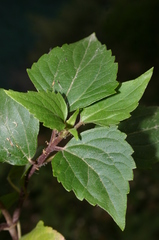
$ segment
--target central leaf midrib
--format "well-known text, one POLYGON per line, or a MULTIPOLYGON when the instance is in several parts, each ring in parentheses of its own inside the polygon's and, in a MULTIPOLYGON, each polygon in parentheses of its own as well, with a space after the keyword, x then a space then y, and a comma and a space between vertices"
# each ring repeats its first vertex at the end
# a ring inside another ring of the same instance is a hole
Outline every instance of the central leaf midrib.
POLYGON ((88 45, 86 49, 82 59, 80 63, 78 69, 77 67, 76 73, 73 79, 72 80, 72 81, 68 90, 67 89, 66 97, 67 97, 71 89, 73 84, 74 84, 75 79, 76 79, 78 74, 80 71, 81 66, 86 55, 89 47, 90 46, 91 38, 88 43, 88 45))
MULTIPOLYGON (((77 96, 79 97, 75 99, 76 100, 72 102, 71 105, 71 106, 77 102, 77 101, 86 99, 93 96, 94 95, 98 94, 97 93, 91 94, 93 93, 90 93, 96 89, 89 91, 91 92, 88 92, 87 91, 94 83, 98 77, 100 73, 100 71, 103 66, 102 67, 100 63, 100 66, 98 72, 92 80, 87 88, 85 88, 83 92, 82 91, 81 95, 77 96), (85 97, 85 98, 82 97, 85 95, 85 97), (86 96, 85 94, 86 92, 87 92, 86 96)), ((113 63, 111 58, 111 60, 109 59, 105 64, 105 65, 109 63, 110 62, 112 62, 112 65, 109 67, 111 68, 114 62, 113 63)), ((95 53, 89 62, 98 55, 95 53)), ((105 57, 104 55, 101 61, 102 63, 102 61, 105 57)), ((109 73, 107 74, 105 75, 108 76, 111 74, 109 73)), ((110 83, 110 81, 107 82, 110 83)), ((105 87, 105 86, 103 83, 104 87, 105 87)), ((105 92, 105 90, 102 91, 105 92)), ((109 93, 108 97, 110 95, 109 93)), ((101 99, 100 96, 99 99, 101 99)), ((107 97, 106 95, 105 97, 107 97)), ((100 87, 101 89, 101 86, 100 87)))

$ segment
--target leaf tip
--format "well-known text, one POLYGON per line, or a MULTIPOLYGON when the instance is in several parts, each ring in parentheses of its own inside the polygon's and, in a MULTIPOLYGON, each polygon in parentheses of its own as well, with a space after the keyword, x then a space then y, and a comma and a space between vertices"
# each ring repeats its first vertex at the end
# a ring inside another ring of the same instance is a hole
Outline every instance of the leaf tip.
POLYGON ((90 39, 93 41, 94 41, 98 38, 96 38, 96 33, 94 32, 90 35, 90 39))

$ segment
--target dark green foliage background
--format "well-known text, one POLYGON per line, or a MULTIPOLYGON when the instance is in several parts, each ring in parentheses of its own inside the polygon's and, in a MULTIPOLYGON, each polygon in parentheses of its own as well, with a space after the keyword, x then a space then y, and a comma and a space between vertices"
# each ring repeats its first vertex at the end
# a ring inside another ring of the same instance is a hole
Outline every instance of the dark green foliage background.
MULTIPOLYGON (((159 105, 158 91, 159 87, 159 46, 158 19, 159 3, 157 0, 143 0, 127 1, 86 0, 49 1, 29 1, 25 4, 19 0, 14 1, 1 1, 0 6, 1 19, 0 24, 1 31, 0 46, 0 70, 1 74, 0 87, 22 91, 31 90, 33 87, 26 73, 26 69, 43 54, 53 47, 80 40, 95 31, 99 41, 107 45, 108 49, 112 49, 113 54, 119 64, 118 80, 123 81, 135 78, 153 66, 154 66, 154 74, 150 83, 142 99, 142 103, 149 105, 159 105)), ((158 174, 159 168, 156 164, 152 170, 135 170, 135 178, 131 185, 131 191, 128 197, 127 223, 125 231, 121 232, 109 215, 99 208, 90 206, 86 201, 81 202, 76 199, 73 193, 67 193, 57 181, 51 177, 52 175, 50 166, 43 167, 31 180, 30 187, 30 195, 25 204, 21 218, 23 234, 31 230, 41 218, 46 225, 50 225, 62 233, 68 240, 91 239, 101 240, 104 239, 112 240, 116 239, 129 240, 134 239, 157 240, 159 235, 158 229, 159 223, 159 192, 158 194, 159 183, 158 174)), ((0 173, 0 195, 2 195, 10 190, 6 180, 7 172, 10 167, 5 164, 1 164, 0 173)), ((42 128, 39 140, 39 144, 44 144, 45 140, 49 140, 49 131, 42 128)), ((10 239, 7 233, 0 233, 2 239, 10 239)))

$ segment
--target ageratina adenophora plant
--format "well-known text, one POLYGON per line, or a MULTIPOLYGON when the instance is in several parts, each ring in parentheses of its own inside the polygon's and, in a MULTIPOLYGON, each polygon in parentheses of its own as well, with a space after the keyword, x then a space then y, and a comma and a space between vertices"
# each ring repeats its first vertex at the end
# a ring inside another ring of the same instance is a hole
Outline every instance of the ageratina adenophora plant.
POLYGON ((30 179, 35 172, 46 164, 50 164, 53 174, 67 191, 73 191, 79 200, 85 199, 92 205, 97 205, 109 213, 119 227, 123 230, 125 226, 125 218, 127 203, 127 195, 129 191, 129 181, 133 179, 133 170, 137 166, 144 167, 151 166, 153 162, 158 161, 159 151, 151 152, 151 145, 157 149, 156 137, 158 133, 158 118, 159 112, 157 107, 137 107, 142 96, 152 75, 152 68, 136 79, 121 83, 116 80, 118 65, 114 61, 111 51, 99 42, 94 33, 88 37, 72 44, 65 44, 61 47, 54 48, 48 54, 44 54, 27 72, 37 91, 29 91, 25 93, 8 90, 0 89, 0 164, 7 163, 13 166, 8 177, 9 181, 13 188, 12 192, 0 197, 0 210, 6 221, 0 224, 0 229, 9 231, 12 239, 35 240, 40 238, 47 239, 65 239, 62 235, 50 228, 44 226, 41 220, 34 230, 25 236, 21 237, 17 227, 23 203, 27 195, 27 188, 30 179), (48 145, 41 151, 37 153, 37 137, 39 133, 39 123, 53 131, 50 140, 46 139, 48 145), (18 170, 19 184, 17 187, 12 181, 12 177, 16 174, 18 170), (17 205, 13 215, 9 214, 9 207, 17 201, 17 205))

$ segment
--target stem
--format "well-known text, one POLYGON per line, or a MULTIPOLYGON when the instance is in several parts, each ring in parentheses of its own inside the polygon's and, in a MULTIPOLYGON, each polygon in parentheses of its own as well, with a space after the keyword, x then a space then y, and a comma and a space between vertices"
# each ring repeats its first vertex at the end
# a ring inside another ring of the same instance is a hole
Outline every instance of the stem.
POLYGON ((19 219, 22 207, 26 196, 26 194, 23 188, 21 188, 19 199, 18 205, 13 214, 13 223, 16 224, 17 224, 17 223, 19 219))
POLYGON ((74 127, 76 130, 84 124, 83 122, 79 121, 74 127))
MULTIPOLYGON (((63 149, 62 147, 58 146, 58 144, 62 141, 64 137, 68 137, 69 135, 69 133, 66 129, 65 133, 64 131, 59 132, 59 133, 55 130, 53 130, 51 135, 50 142, 46 144, 49 145, 44 149, 42 153, 38 158, 36 162, 31 166, 30 170, 27 174, 25 178, 25 183, 23 187, 21 188, 20 192, 18 205, 13 214, 13 218, 11 217, 9 213, 4 206, 2 202, 0 202, 0 208, 6 220, 6 223, 4 223, 0 224, 0 231, 3 230, 8 230, 12 238, 12 240, 18 240, 18 234, 16 230, 16 226, 18 223, 23 203, 25 199, 27 194, 26 190, 27 190, 28 183, 30 178, 34 173, 37 170, 42 166, 49 156, 49 155, 55 151, 59 151, 63 149)), ((82 125, 83 125, 83 123, 79 121, 74 127, 77 129, 82 125)))
POLYGON ((9 213, 4 206, 2 202, 0 202, 0 208, 5 219, 6 219, 7 225, 4 224, 0 225, 4 227, 3 228, 2 230, 8 230, 12 238, 12 240, 18 240, 18 237, 16 229, 16 224, 13 223, 15 222, 13 222, 11 217, 9 213))
POLYGON ((19 220, 17 223, 17 227, 18 239, 22 238, 21 237, 21 228, 19 220))
MULTIPOLYGON (((59 132, 59 133, 55 130, 53 130, 51 136, 49 144, 48 142, 48 146, 47 148, 43 150, 43 152, 39 157, 36 162, 31 168, 31 169, 28 175, 28 181, 32 175, 33 175, 35 171, 39 169, 44 163, 50 154, 51 153, 54 151, 58 151, 62 149, 58 146, 57 146, 63 139, 64 138, 61 133, 63 132, 59 132)), ((84 124, 80 121, 74 126, 77 129, 84 124)), ((68 132, 66 130, 66 135, 64 136, 67 136, 68 132)))
POLYGON ((57 150, 57 144, 60 143, 63 138, 62 138, 59 133, 59 135, 57 135, 57 131, 55 130, 53 130, 52 133, 50 140, 50 142, 48 144, 47 148, 43 150, 43 152, 39 157, 34 165, 32 166, 30 171, 28 175, 28 181, 32 175, 33 175, 35 171, 39 169, 44 163, 45 161, 52 152, 57 150))

